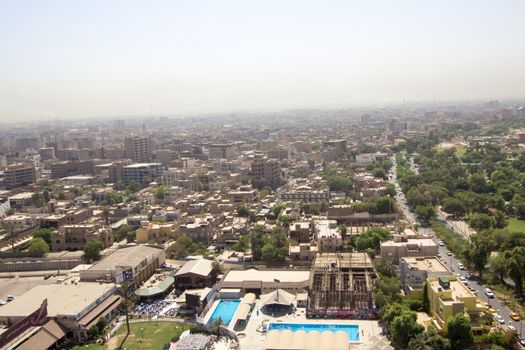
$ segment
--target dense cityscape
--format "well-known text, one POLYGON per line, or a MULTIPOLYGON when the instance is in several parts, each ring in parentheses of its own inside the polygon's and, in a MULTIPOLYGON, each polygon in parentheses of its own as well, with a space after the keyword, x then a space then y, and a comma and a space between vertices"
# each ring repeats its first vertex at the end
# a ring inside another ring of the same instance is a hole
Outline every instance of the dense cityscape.
POLYGON ((508 349, 521 347, 525 249, 525 108, 517 101, 497 101, 432 105, 403 105, 371 109, 298 110, 188 117, 155 117, 73 121, 48 121, 4 124, 0 132, 0 344, 3 349, 364 349, 508 349))

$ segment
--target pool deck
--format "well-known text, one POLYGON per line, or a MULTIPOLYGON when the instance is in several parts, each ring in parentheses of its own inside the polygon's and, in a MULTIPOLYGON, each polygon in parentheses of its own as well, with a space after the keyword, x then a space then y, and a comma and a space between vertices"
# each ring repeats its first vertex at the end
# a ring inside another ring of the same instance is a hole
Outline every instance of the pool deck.
MULTIPOLYGON (((295 313, 279 317, 274 317, 264 314, 260 311, 261 306, 260 301, 258 299, 245 328, 241 330, 235 330, 236 334, 243 333, 246 335, 239 337, 240 349, 259 350, 263 350, 266 337, 266 333, 262 333, 258 330, 264 322, 265 324, 272 323, 297 323, 320 324, 338 324, 355 325, 359 326, 360 332, 360 338, 358 343, 350 342, 350 349, 362 350, 369 349, 370 342, 370 338, 374 337, 379 338, 384 338, 380 335, 381 331, 378 321, 364 320, 319 319, 307 319, 305 315, 306 311, 305 308, 298 308, 295 313), (259 314, 256 313, 259 309, 259 314)), ((235 317, 228 328, 232 331, 236 322, 235 317)))

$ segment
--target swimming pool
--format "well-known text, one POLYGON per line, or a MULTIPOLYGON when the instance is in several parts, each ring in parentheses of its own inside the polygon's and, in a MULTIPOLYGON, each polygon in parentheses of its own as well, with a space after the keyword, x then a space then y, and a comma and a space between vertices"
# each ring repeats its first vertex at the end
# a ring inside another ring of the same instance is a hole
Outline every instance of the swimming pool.
POLYGON ((212 314, 208 322, 209 323, 213 323, 216 319, 221 318, 225 326, 229 325, 229 324, 233 317, 240 303, 240 300, 220 300, 218 304, 212 314))
POLYGON ((301 330, 307 332, 314 331, 318 331, 321 333, 327 330, 334 332, 343 331, 348 334, 349 341, 354 342, 359 342, 359 325, 333 324, 311 324, 289 323, 270 323, 268 327, 268 331, 273 330, 284 330, 288 329, 294 332, 301 330))

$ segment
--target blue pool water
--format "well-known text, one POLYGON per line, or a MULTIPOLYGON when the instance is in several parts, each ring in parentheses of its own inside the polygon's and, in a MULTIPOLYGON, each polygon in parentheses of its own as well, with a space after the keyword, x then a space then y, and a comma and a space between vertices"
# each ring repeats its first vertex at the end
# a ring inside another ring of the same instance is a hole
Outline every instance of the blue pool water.
POLYGON ((208 322, 209 323, 214 323, 212 322, 220 317, 223 321, 225 326, 229 325, 229 324, 233 317, 240 303, 240 300, 220 300, 218 304, 208 322))
POLYGON ((285 323, 270 323, 268 327, 268 331, 275 329, 276 330, 284 330, 288 329, 294 332, 302 330, 306 332, 314 331, 318 331, 321 333, 327 330, 334 332, 343 331, 348 334, 349 341, 354 342, 359 342, 359 325, 333 324, 307 324, 285 323))

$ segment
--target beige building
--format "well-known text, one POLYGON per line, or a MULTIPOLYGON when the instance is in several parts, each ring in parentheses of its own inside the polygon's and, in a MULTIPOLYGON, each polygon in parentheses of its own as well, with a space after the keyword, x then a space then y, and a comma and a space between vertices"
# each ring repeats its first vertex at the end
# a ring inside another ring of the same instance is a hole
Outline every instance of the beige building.
POLYGON ((161 224, 157 223, 150 223, 147 227, 143 227, 136 230, 136 239, 138 243, 146 243, 151 241, 155 241, 156 243, 163 244, 170 240, 175 239, 177 235, 178 231, 178 224, 172 223, 165 223, 161 224))
POLYGON ((337 227, 337 222, 334 220, 314 220, 315 230, 315 236, 317 241, 319 252, 323 253, 326 252, 337 252, 342 244, 342 236, 337 227))
POLYGON ((309 243, 301 243, 297 245, 289 245, 289 256, 291 260, 298 261, 312 261, 315 257, 318 251, 317 246, 314 246, 309 243))
POLYGON ((93 160, 73 160, 67 161, 55 162, 51 164, 51 179, 57 179, 75 175, 82 175, 91 174, 91 175, 95 174, 95 169, 93 160))
POLYGON ((280 163, 275 159, 270 159, 266 157, 256 156, 251 165, 252 185, 255 187, 260 187, 269 186, 273 188, 277 187, 282 183, 281 174, 280 163))
POLYGON ((438 246, 431 238, 411 239, 402 238, 400 237, 398 241, 390 240, 381 243, 380 252, 381 250, 381 257, 384 261, 388 260, 395 264, 399 263, 399 259, 403 257, 414 257, 437 256, 438 252, 438 246))
POLYGON ((427 278, 432 278, 436 277, 447 276, 451 274, 450 270, 436 257, 400 257, 399 269, 400 279, 406 295, 410 295, 422 293, 423 287, 426 282, 427 278))
POLYGON ((30 164, 19 163, 8 166, 4 172, 4 181, 6 189, 11 189, 24 186, 35 183, 36 179, 36 172, 34 166, 30 164))
POLYGON ((152 141, 150 137, 144 137, 134 136, 132 137, 128 137, 124 139, 125 151, 126 157, 131 159, 136 162, 143 163, 150 162, 152 159, 152 141))
POLYGON ((110 246, 113 242, 112 233, 110 228, 104 227, 94 224, 84 224, 80 225, 65 225, 59 230, 53 232, 52 239, 52 250, 56 251, 69 250, 83 250, 85 245, 92 240, 97 240, 101 242, 104 248, 110 246))
POLYGON ((128 270, 131 275, 132 280, 136 286, 147 280, 154 274, 156 270, 164 264, 165 260, 165 253, 164 249, 155 247, 140 245, 121 248, 112 253, 85 270, 80 270, 80 275, 81 281, 103 281, 120 283, 123 279, 123 273, 128 270))
POLYGON ((446 322, 448 318, 462 312, 467 313, 472 323, 473 330, 480 330, 482 327, 480 320, 483 315, 483 306, 477 303, 477 298, 464 284, 457 280, 455 276, 451 275, 447 277, 435 277, 427 279, 427 291, 430 313, 433 318, 432 324, 441 332, 446 332, 446 322))
POLYGON ((310 271, 306 270, 263 270, 249 269, 247 270, 229 270, 219 283, 220 289, 240 289, 241 294, 249 293, 253 293, 257 295, 265 294, 276 290, 277 289, 282 289, 295 294, 304 292, 309 286, 310 271))

